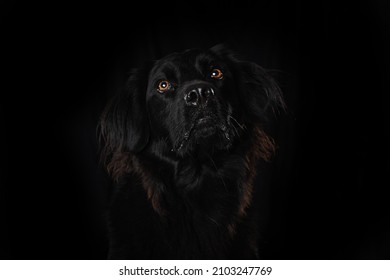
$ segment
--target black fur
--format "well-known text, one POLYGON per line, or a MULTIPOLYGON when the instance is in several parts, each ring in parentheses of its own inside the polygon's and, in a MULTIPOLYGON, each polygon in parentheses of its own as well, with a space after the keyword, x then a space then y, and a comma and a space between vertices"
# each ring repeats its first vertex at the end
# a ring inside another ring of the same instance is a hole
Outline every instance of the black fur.
POLYGON ((124 90, 114 98, 104 111, 100 124, 103 141, 102 158, 113 178, 117 182, 109 209, 110 246, 109 258, 116 259, 229 259, 258 258, 256 222, 251 206, 252 196, 252 183, 256 169, 256 163, 259 159, 268 160, 274 151, 274 141, 263 131, 268 110, 282 104, 279 87, 263 68, 253 63, 239 60, 223 47, 218 46, 205 51, 192 49, 181 53, 172 54, 132 73, 124 90), (167 81, 171 84, 166 91, 157 90, 161 81, 167 81))

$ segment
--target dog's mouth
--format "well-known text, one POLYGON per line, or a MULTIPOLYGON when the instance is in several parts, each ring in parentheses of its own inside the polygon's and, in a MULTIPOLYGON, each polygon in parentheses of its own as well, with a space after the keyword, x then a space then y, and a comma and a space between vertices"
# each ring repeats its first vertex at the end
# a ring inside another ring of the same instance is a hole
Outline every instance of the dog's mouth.
POLYGON ((229 130, 229 115, 226 121, 224 121, 217 117, 212 115, 198 117, 192 122, 190 127, 186 131, 176 142, 173 149, 174 151, 181 152, 190 142, 194 142, 196 144, 202 143, 206 143, 211 144, 208 146, 215 146, 216 142, 224 142, 225 146, 231 142, 232 138, 232 133, 230 128, 229 130))
POLYGON ((195 119, 195 121, 193 121, 192 132, 200 134, 199 136, 205 135, 203 134, 207 132, 211 133, 214 132, 215 128, 219 126, 217 125, 223 121, 219 120, 216 116, 203 116, 195 119))
POLYGON ((199 126, 206 125, 214 120, 213 119, 213 118, 209 116, 205 116, 205 117, 198 118, 195 122, 195 126, 199 126))

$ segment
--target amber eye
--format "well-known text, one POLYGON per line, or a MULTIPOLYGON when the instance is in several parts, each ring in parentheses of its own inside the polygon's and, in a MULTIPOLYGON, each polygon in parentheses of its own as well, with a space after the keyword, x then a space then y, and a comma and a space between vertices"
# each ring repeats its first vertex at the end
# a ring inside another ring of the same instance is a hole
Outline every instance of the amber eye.
POLYGON ((221 79, 223 78, 223 74, 221 70, 216 68, 212 70, 211 73, 211 77, 215 79, 221 79))
POLYGON ((171 88, 171 86, 170 82, 166 80, 163 80, 159 82, 157 89, 160 93, 164 93, 165 92, 171 88))

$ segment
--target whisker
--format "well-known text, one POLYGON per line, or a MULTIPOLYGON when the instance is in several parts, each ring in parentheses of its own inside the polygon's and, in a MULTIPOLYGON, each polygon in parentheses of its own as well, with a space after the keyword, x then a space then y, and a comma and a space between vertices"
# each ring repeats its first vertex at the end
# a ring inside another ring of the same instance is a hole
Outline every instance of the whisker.
POLYGON ((233 124, 235 123, 231 123, 231 127, 233 128, 233 132, 234 131, 236 136, 238 137, 239 135, 239 133, 235 125, 233 124))
POLYGON ((245 129, 244 125, 242 125, 237 121, 238 120, 233 117, 234 116, 229 115, 229 118, 233 120, 233 122, 234 120, 236 124, 244 131, 245 129))

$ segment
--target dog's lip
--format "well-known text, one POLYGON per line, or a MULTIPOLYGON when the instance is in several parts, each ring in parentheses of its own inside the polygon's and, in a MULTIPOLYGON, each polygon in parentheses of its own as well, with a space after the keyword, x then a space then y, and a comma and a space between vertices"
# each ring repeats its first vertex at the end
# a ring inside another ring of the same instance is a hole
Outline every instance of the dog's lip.
POLYGON ((206 116, 204 117, 199 118, 196 120, 196 124, 199 124, 197 125, 202 124, 208 122, 212 120, 212 117, 208 116, 206 116))
POLYGON ((219 123, 215 116, 207 116, 203 116, 199 118, 195 119, 191 126, 179 141, 176 142, 172 150, 173 151, 180 151, 185 145, 191 137, 196 133, 197 137, 201 134, 207 130, 209 134, 212 130, 214 135, 218 129, 225 135, 226 140, 231 141, 231 137, 226 123, 219 123))

